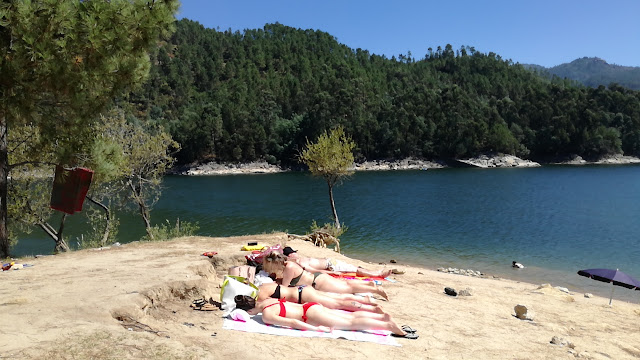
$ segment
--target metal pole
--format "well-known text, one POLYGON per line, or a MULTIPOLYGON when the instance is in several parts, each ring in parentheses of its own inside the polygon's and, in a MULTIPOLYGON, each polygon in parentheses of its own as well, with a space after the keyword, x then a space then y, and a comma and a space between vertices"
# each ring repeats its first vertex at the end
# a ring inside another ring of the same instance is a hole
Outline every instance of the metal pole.
POLYGON ((614 287, 613 282, 612 284, 612 289, 611 293, 610 298, 609 306, 611 306, 613 293, 615 288, 614 287))

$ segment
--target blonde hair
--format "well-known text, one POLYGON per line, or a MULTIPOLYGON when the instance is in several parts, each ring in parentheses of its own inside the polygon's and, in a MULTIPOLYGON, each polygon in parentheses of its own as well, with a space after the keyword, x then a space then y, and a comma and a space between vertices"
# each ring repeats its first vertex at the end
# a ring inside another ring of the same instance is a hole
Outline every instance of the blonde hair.
POLYGON ((286 257, 282 254, 274 252, 272 252, 264 258, 263 265, 263 269, 268 273, 274 273, 278 276, 281 276, 285 266, 286 257))

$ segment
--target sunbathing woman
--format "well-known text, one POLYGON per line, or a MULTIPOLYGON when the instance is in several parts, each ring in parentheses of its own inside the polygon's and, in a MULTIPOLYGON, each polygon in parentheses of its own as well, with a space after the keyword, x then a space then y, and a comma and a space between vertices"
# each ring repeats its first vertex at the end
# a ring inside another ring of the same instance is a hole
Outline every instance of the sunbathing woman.
POLYGON ((346 312, 329 309, 317 303, 310 302, 303 305, 291 302, 269 298, 259 302, 249 296, 238 295, 234 298, 237 308, 247 311, 251 316, 262 312, 262 320, 268 324, 290 327, 296 329, 329 332, 334 329, 341 330, 387 330, 398 336, 417 339, 415 332, 408 334, 394 322, 389 314, 382 314, 360 311, 346 312))
POLYGON ((381 286, 378 286, 373 282, 358 280, 347 280, 335 278, 330 275, 319 272, 310 273, 304 267, 292 261, 287 261, 285 256, 274 252, 265 257, 263 264, 263 269, 269 273, 275 274, 277 279, 281 279, 281 285, 285 286, 310 285, 317 290, 338 293, 348 293, 352 294, 359 293, 367 293, 371 292, 379 295, 388 301, 388 295, 381 286))
POLYGON ((380 277, 385 278, 392 274, 393 270, 372 271, 338 260, 327 258, 315 258, 303 257, 297 254, 297 250, 293 250, 292 248, 287 246, 282 251, 289 261, 293 261, 304 267, 311 272, 322 272, 326 273, 333 272, 337 273, 346 272, 354 272, 357 276, 368 277, 380 277))
POLYGON ((369 297, 356 296, 351 294, 333 294, 317 290, 310 286, 302 285, 295 287, 287 287, 274 283, 260 284, 257 301, 261 301, 270 298, 279 299, 300 304, 311 302, 316 302, 330 309, 337 309, 351 311, 365 311, 383 313, 382 307, 372 302, 369 297))

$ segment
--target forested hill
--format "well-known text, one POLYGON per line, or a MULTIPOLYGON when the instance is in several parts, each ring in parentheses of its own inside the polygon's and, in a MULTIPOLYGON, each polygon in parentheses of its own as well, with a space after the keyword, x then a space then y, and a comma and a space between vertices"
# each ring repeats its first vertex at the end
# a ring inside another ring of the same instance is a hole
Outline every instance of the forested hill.
POLYGON ((543 71, 551 75, 574 80, 587 86, 594 87, 615 83, 634 90, 640 90, 640 67, 633 67, 608 64, 604 59, 584 57, 574 61, 549 68, 546 68, 534 65, 525 65, 525 67, 530 67, 538 71, 543 71))
POLYGON ((534 159, 569 154, 591 157, 612 153, 640 154, 640 93, 620 87, 600 88, 573 87, 568 82, 547 80, 493 53, 485 54, 468 47, 453 50, 450 45, 432 50, 418 59, 409 54, 388 58, 340 44, 333 36, 321 31, 296 29, 279 24, 270 24, 261 29, 236 32, 207 29, 196 22, 184 19, 177 22, 177 30, 169 42, 160 46, 147 85, 128 99, 135 116, 163 124, 182 145, 178 160, 185 162, 217 159, 223 161, 250 161, 264 158, 269 162, 291 163, 308 138, 313 141, 323 130, 342 124, 356 143, 356 158, 362 160, 414 157, 437 159, 472 156, 482 152, 497 151, 534 159))

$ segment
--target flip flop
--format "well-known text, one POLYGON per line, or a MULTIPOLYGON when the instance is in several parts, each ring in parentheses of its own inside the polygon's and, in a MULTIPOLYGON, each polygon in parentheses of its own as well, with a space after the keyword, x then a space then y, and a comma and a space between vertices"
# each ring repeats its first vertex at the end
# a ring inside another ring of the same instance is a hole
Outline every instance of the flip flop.
POLYGON ((217 309, 218 308, 209 303, 206 303, 200 307, 199 310, 204 311, 213 311, 217 309))
POLYGON ((205 252, 201 255, 211 258, 215 255, 217 255, 217 252, 213 251, 209 252, 205 252))
POLYGON ((404 325, 400 328, 407 333, 415 333, 418 331, 414 329, 407 325, 404 325))
POLYGON ((404 338, 409 339, 418 339, 419 337, 420 336, 415 333, 408 333, 404 335, 401 335, 392 333, 391 335, 394 337, 404 338))

